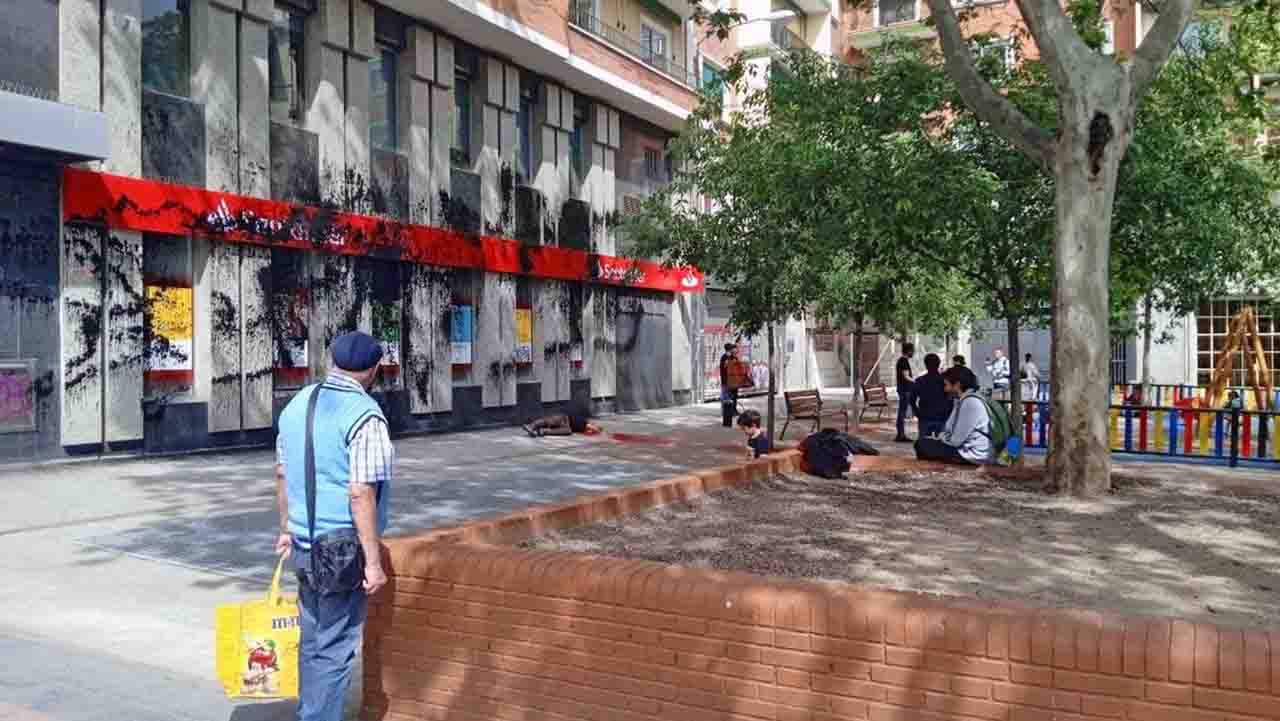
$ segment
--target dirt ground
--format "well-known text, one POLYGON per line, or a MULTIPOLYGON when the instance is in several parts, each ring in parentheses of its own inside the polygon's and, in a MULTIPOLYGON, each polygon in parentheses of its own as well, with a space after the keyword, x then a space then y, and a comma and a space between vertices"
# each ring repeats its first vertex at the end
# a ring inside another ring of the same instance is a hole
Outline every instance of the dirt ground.
POLYGON ((844 581, 890 589, 1145 615, 1167 615, 1237 627, 1280 627, 1280 476, 1275 489, 1229 488, 1188 475, 1175 479, 1118 478, 1115 492, 1099 500, 1081 501, 1044 495, 1039 483, 997 479, 973 473, 850 473, 850 480, 829 480, 797 474, 711 494, 692 504, 679 504, 526 542, 527 546, 797 578, 844 581))

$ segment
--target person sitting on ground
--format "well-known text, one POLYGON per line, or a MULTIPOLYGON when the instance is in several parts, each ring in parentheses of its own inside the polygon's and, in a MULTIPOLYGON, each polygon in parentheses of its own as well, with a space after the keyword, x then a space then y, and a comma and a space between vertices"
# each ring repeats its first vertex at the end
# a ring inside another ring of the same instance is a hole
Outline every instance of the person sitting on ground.
POLYGON ((542 417, 522 426, 525 431, 532 437, 557 436, 568 436, 574 433, 580 433, 586 435, 594 435, 602 432, 601 428, 589 422, 587 413, 579 407, 574 406, 565 413, 553 414, 542 417))
POLYGON ((941 358, 936 354, 930 353, 925 356, 926 373, 914 381, 914 392, 912 396, 912 407, 918 421, 919 438, 924 438, 940 433, 944 428, 951 411, 953 403, 944 388, 944 377, 940 372, 941 358))
POLYGON ((914 444, 918 459, 961 465, 977 465, 990 464, 992 460, 990 437, 991 421, 985 400, 977 393, 979 386, 977 378, 970 369, 953 367, 943 374, 945 393, 957 399, 942 432, 935 437, 922 437, 914 444))
POLYGON ((747 444, 755 459, 773 451, 768 434, 763 430, 761 414, 755 410, 746 410, 740 414, 737 420, 737 425, 742 429, 747 440, 747 444))
POLYGON ((952 360, 953 364, 952 368, 953 367, 963 368, 967 367, 967 362, 965 356, 960 354, 958 354, 953 356, 952 360))

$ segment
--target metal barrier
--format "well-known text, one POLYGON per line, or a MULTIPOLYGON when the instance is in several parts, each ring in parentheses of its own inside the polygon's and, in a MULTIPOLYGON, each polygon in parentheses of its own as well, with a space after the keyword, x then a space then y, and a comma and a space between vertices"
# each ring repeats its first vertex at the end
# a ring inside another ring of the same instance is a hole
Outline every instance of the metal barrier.
MULTIPOLYGON (((1113 405, 1109 409, 1109 445, 1112 453, 1128 453, 1181 458, 1198 458, 1224 461, 1233 468, 1243 461, 1280 465, 1280 412, 1243 409, 1219 409, 1166 406, 1113 405)), ((1026 448, 1047 448, 1051 421, 1048 401, 1024 402, 1021 434, 1026 448)))

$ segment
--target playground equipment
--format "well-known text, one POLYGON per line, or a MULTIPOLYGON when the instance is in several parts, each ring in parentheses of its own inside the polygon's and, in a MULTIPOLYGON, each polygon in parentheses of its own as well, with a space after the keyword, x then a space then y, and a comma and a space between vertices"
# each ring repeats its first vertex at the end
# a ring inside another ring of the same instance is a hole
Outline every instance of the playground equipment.
POLYGON ((1232 318, 1226 346, 1218 356, 1206 395, 1209 407, 1221 407, 1224 394, 1230 382, 1236 353, 1243 351, 1248 372, 1248 382, 1254 392, 1258 410, 1270 410, 1274 408, 1275 394, 1271 371, 1267 363, 1259 333, 1256 315, 1251 306, 1246 306, 1232 318), (1248 359, 1251 350, 1252 360, 1248 359))

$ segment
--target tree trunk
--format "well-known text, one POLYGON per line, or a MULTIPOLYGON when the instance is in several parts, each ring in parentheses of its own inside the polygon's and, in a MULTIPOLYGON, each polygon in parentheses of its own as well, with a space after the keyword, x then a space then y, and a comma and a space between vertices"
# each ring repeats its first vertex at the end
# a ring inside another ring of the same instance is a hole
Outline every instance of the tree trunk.
POLYGON ((767 326, 768 357, 769 375, 768 381, 767 428, 768 437, 772 441, 775 437, 775 421, 776 371, 777 363, 774 325, 771 321, 767 326))
POLYGON ((1153 340, 1153 301, 1152 294, 1148 293, 1144 298, 1143 319, 1143 357, 1141 375, 1141 396, 1143 405, 1153 405, 1151 393, 1151 355, 1153 340))
POLYGON ((1011 367, 1010 390, 1009 389, 1011 435, 1022 435, 1021 373, 1022 363, 1019 341, 1020 324, 1017 317, 1006 318, 1008 348, 1011 367))
POLYGON ((1051 378, 1051 454, 1047 462, 1049 483, 1059 492, 1085 497, 1109 490, 1111 463, 1108 428, 1110 343, 1109 312, 1109 260, 1110 230, 1119 162, 1128 141, 1128 129, 1116 108, 1122 103, 1103 103, 1091 98, 1062 98, 1061 113, 1065 118, 1054 160, 1056 203, 1053 298, 1053 362, 1051 378))

